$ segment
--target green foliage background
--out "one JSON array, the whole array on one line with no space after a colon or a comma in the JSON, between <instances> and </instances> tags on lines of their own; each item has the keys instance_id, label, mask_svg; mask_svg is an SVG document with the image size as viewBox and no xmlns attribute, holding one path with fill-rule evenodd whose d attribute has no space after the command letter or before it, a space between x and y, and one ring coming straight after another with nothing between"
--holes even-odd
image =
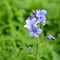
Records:
<instances>
[{"instance_id":1,"label":"green foliage background","mask_svg":"<svg viewBox=\"0 0 60 60\"><path fill-rule=\"evenodd\" d=\"M60 0L0 0L0 60L36 60L36 52L37 52L38 56L37 55L37 60L60 60ZM30 12L34 9L46 9L47 11L47 19L45 27L43 27L43 33L40 34L38 38L39 39L34 38L30 38L28 34L30 33L24 28L25 21L26 19L30 14ZM53 41L46 38L46 34L47 35L50 34L51 34L55 36L56 38L57 39ZM38 53L37 50L36 50L37 48L36 43L38 39L39 42L38 51ZM27 49L27 46L32 46L32 50L31 51Z\"/></svg>"}]
</instances>

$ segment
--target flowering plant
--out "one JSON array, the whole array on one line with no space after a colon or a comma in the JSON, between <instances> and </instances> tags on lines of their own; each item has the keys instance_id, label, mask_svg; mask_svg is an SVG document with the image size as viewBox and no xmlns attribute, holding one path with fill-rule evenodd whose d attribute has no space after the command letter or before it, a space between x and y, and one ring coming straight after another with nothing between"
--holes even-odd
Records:
<instances>
[{"instance_id":1,"label":"flowering plant","mask_svg":"<svg viewBox=\"0 0 60 60\"><path fill-rule=\"evenodd\" d=\"M42 23L42 26L45 26L46 16L44 16L48 13L47 12L46 10L38 10L34 11L30 14L32 15L28 17L26 21L26 24L24 25L25 29L26 27L27 29L30 33L29 35L32 37L33 36L38 37L38 36L42 31L42 29L38 28L37 24L40 23Z\"/></svg>"}]
</instances>

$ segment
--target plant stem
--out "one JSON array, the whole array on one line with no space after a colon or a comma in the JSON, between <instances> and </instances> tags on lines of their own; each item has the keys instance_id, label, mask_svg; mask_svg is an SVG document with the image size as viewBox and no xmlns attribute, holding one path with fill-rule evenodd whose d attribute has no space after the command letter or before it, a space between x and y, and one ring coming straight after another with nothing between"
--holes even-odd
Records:
<instances>
[{"instance_id":1,"label":"plant stem","mask_svg":"<svg viewBox=\"0 0 60 60\"><path fill-rule=\"evenodd\" d=\"M38 55L39 43L39 39L36 39L36 60L37 60Z\"/></svg>"}]
</instances>

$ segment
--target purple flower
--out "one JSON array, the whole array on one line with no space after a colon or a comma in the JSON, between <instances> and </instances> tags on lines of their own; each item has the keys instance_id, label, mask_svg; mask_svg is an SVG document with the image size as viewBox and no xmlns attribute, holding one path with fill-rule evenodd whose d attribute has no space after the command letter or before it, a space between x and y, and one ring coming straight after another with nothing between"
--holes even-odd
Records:
<instances>
[{"instance_id":1,"label":"purple flower","mask_svg":"<svg viewBox=\"0 0 60 60\"><path fill-rule=\"evenodd\" d=\"M56 38L54 36L50 35L48 35L47 38L51 40L56 40Z\"/></svg>"},{"instance_id":2,"label":"purple flower","mask_svg":"<svg viewBox=\"0 0 60 60\"><path fill-rule=\"evenodd\" d=\"M32 13L33 17L35 17L37 21L36 22L36 23L40 23L41 22L44 27L45 25L46 19L45 14L46 16L47 12L46 10L36 10L36 11Z\"/></svg>"},{"instance_id":3,"label":"purple flower","mask_svg":"<svg viewBox=\"0 0 60 60\"><path fill-rule=\"evenodd\" d=\"M30 16L26 21L26 24L24 25L25 29L26 27L27 29L30 33L29 35L32 37L33 36L38 37L38 35L43 31L37 27L36 22L36 18L32 18L31 20Z\"/></svg>"},{"instance_id":4,"label":"purple flower","mask_svg":"<svg viewBox=\"0 0 60 60\"><path fill-rule=\"evenodd\" d=\"M29 29L30 34L31 38L33 36L38 37L38 35L43 31L41 29L36 26L33 26L33 27Z\"/></svg>"},{"instance_id":5,"label":"purple flower","mask_svg":"<svg viewBox=\"0 0 60 60\"><path fill-rule=\"evenodd\" d=\"M36 10L36 17L40 17L40 15L46 15L47 13L47 11L45 10Z\"/></svg>"},{"instance_id":6,"label":"purple flower","mask_svg":"<svg viewBox=\"0 0 60 60\"><path fill-rule=\"evenodd\" d=\"M42 26L45 26L46 18L44 15L39 15L41 16L37 18L37 22L35 23L42 23Z\"/></svg>"},{"instance_id":7,"label":"purple flower","mask_svg":"<svg viewBox=\"0 0 60 60\"><path fill-rule=\"evenodd\" d=\"M47 11L45 10L41 10L40 13L40 15L46 15L47 13Z\"/></svg>"},{"instance_id":8,"label":"purple flower","mask_svg":"<svg viewBox=\"0 0 60 60\"><path fill-rule=\"evenodd\" d=\"M36 18L32 18L30 17L26 20L26 24L23 26L28 29L35 25L36 26L37 26L36 23Z\"/></svg>"},{"instance_id":9,"label":"purple flower","mask_svg":"<svg viewBox=\"0 0 60 60\"><path fill-rule=\"evenodd\" d=\"M46 10L36 10L36 11L37 23L40 23L41 22L44 27L45 25L46 17L44 16L48 13L47 12Z\"/></svg>"},{"instance_id":10,"label":"purple flower","mask_svg":"<svg viewBox=\"0 0 60 60\"><path fill-rule=\"evenodd\" d=\"M24 25L25 29L26 27L27 29L30 33L31 38L33 36L38 37L38 35L43 31L41 29L37 27L38 22L39 23L42 23L43 27L45 24L46 18L45 14L46 16L47 12L46 10L35 10L37 11L33 11L30 18L29 16L26 21L26 24Z\"/></svg>"}]
</instances>

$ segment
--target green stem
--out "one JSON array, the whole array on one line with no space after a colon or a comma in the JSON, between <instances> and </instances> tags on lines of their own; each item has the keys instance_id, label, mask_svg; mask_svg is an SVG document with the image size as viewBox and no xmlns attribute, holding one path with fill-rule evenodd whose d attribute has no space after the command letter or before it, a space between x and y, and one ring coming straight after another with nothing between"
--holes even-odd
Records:
<instances>
[{"instance_id":1,"label":"green stem","mask_svg":"<svg viewBox=\"0 0 60 60\"><path fill-rule=\"evenodd\" d=\"M38 55L39 43L39 39L37 37L36 42L36 60L37 60Z\"/></svg>"}]
</instances>

